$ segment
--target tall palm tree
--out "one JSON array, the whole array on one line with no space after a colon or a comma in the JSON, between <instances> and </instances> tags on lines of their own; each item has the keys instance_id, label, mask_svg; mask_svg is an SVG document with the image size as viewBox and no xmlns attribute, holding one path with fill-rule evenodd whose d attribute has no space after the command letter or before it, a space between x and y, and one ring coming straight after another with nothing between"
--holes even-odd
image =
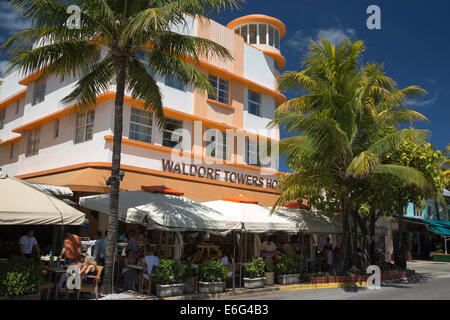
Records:
<instances>
[{"instance_id":1,"label":"tall palm tree","mask_svg":"<svg viewBox=\"0 0 450 320\"><path fill-rule=\"evenodd\" d=\"M108 90L115 83L114 135L112 161L108 230L104 281L102 290L106 293L112 293L113 267L113 257L115 252L118 226L119 177L120 169L124 95L126 91L131 93L132 97L142 101L147 109L155 115L159 127L163 124L164 116L160 90L152 74L157 74L167 77L177 77L185 84L194 84L197 88L213 93L213 89L207 78L198 71L191 63L197 63L200 59L213 55L221 59L232 59L232 55L223 47L207 39L172 32L173 26L187 26L187 15L207 15L218 12L224 8L236 8L240 0L42 0L9 0L11 4L20 11L23 17L32 20L32 26L10 38L3 46L3 51L11 56L10 69L17 68L26 73L42 71L40 77L70 75L79 78L72 92L63 99L63 103L76 103L80 109L89 105L96 105L98 95ZM77 5L81 10L81 22L78 28L67 28L66 23L69 17L66 9L71 5Z\"/></svg>"},{"instance_id":2,"label":"tall palm tree","mask_svg":"<svg viewBox=\"0 0 450 320\"><path fill-rule=\"evenodd\" d=\"M281 194L275 205L307 195L319 195L324 193L338 202L343 212L343 234L340 252L337 263L337 272L343 272L347 255L349 232L349 217L356 211L353 207L354 183L375 174L389 174L399 178L406 183L417 185L430 192L431 188L429 181L421 172L412 168L393 164L381 164L381 157L387 152L394 149L407 139L421 139L427 135L427 131L411 129L395 130L397 125L425 119L423 115L403 107L402 104L406 98L425 93L421 88L414 86L398 90L394 81L383 74L382 66L369 65L361 66L361 55L365 49L362 41L353 42L347 40L337 45L334 45L322 38L320 43L313 42L306 56L303 71L287 71L280 77L279 88L284 91L295 90L299 96L285 102L276 110L276 118L271 124L279 124L288 131L298 135L281 140L280 151L285 153L293 171L283 177L279 186Z\"/></svg>"}]
</instances>

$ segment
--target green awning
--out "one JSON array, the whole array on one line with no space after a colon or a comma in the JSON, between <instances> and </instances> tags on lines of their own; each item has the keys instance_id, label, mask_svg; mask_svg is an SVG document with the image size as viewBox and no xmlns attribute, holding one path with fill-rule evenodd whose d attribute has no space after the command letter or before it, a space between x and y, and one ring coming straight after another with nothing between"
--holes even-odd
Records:
<instances>
[{"instance_id":1,"label":"green awning","mask_svg":"<svg viewBox=\"0 0 450 320\"><path fill-rule=\"evenodd\" d=\"M403 219L409 222L422 224L426 226L429 231L439 234L446 237L450 237L450 223L449 221L439 220L432 220L416 218L408 217L403 217Z\"/></svg>"}]
</instances>

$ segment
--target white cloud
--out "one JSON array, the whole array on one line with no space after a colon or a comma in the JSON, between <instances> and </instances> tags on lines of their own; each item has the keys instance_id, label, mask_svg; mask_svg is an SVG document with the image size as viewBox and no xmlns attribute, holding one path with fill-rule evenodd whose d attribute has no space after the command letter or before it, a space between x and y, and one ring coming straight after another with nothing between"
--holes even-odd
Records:
<instances>
[{"instance_id":1,"label":"white cloud","mask_svg":"<svg viewBox=\"0 0 450 320\"><path fill-rule=\"evenodd\" d=\"M328 40L332 43L335 44L342 41L346 39L351 39L355 37L356 33L354 29L348 28L325 28L314 31L314 36L309 36L305 34L302 30L297 30L291 38L286 41L287 47L297 50L301 51L306 50L309 46L313 39L316 43L320 40L320 36Z\"/></svg>"},{"instance_id":2,"label":"white cloud","mask_svg":"<svg viewBox=\"0 0 450 320\"><path fill-rule=\"evenodd\" d=\"M8 68L8 61L6 60L0 60L0 78L4 77L6 75L6 71Z\"/></svg>"},{"instance_id":3,"label":"white cloud","mask_svg":"<svg viewBox=\"0 0 450 320\"><path fill-rule=\"evenodd\" d=\"M1 29L7 32L6 34L2 34L0 39L3 41L8 37L17 32L31 26L31 22L27 19L20 17L18 11L14 9L14 7L7 2L0 2L0 13Z\"/></svg>"},{"instance_id":4,"label":"white cloud","mask_svg":"<svg viewBox=\"0 0 450 320\"><path fill-rule=\"evenodd\" d=\"M416 99L406 99L403 104L404 106L411 107L421 107L429 105L433 105L437 102L439 95L439 90L437 90L433 96L432 98L426 100Z\"/></svg>"}]
</instances>

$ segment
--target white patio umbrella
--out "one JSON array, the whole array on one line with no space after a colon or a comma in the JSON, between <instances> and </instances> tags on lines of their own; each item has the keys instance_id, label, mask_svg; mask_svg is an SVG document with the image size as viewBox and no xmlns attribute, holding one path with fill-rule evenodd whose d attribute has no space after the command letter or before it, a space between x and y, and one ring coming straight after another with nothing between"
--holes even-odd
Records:
<instances>
[{"instance_id":1,"label":"white patio umbrella","mask_svg":"<svg viewBox=\"0 0 450 320\"><path fill-rule=\"evenodd\" d=\"M6 173L0 172L0 225L80 225L84 223L85 219L85 214L62 201L43 191L23 180L9 177Z\"/></svg>"},{"instance_id":2,"label":"white patio umbrella","mask_svg":"<svg viewBox=\"0 0 450 320\"><path fill-rule=\"evenodd\" d=\"M225 215L230 219L241 222L245 232L262 233L270 231L298 232L298 228L295 222L277 215L270 215L270 209L259 205L254 200L241 196L236 197L224 198L221 200L205 202L201 204L218 211Z\"/></svg>"},{"instance_id":3,"label":"white patio umbrella","mask_svg":"<svg viewBox=\"0 0 450 320\"><path fill-rule=\"evenodd\" d=\"M189 230L204 231L208 231L212 233L224 233L234 230L241 230L241 224L237 221L221 213L201 204L181 196L160 193L156 193L141 190L135 191L119 192L119 219L124 222L140 224L152 229L159 229L169 231L184 231ZM108 213L109 209L109 194L81 197L79 204L84 207L104 213Z\"/></svg>"},{"instance_id":4,"label":"white patio umbrella","mask_svg":"<svg viewBox=\"0 0 450 320\"><path fill-rule=\"evenodd\" d=\"M339 216L332 216L326 215L319 211L315 211L295 208L283 207L277 207L273 214L282 217L291 221L297 224L299 232L312 233L317 233L342 234L342 222ZM269 210L272 208L268 208Z\"/></svg>"}]
</instances>

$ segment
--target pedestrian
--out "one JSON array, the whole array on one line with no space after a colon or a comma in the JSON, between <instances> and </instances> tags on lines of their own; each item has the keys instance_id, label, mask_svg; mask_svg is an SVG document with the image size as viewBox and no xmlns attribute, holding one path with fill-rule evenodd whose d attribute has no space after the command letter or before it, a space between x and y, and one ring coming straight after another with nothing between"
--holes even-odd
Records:
<instances>
[{"instance_id":1,"label":"pedestrian","mask_svg":"<svg viewBox=\"0 0 450 320\"><path fill-rule=\"evenodd\" d=\"M136 231L132 230L129 235L127 249L126 247L127 252L128 250L132 250L134 254L137 254L138 250L138 248L135 236L135 232Z\"/></svg>"},{"instance_id":2,"label":"pedestrian","mask_svg":"<svg viewBox=\"0 0 450 320\"><path fill-rule=\"evenodd\" d=\"M30 230L28 232L19 239L20 253L23 256L28 258L32 258L33 250L34 249L36 250L37 256L38 257L40 257L40 252L38 244L36 239L34 236L34 231Z\"/></svg>"},{"instance_id":3,"label":"pedestrian","mask_svg":"<svg viewBox=\"0 0 450 320\"><path fill-rule=\"evenodd\" d=\"M96 261L98 261L97 259L99 247L99 241L102 237L102 232L99 230L98 230L95 235L95 241L93 249L92 256Z\"/></svg>"},{"instance_id":4,"label":"pedestrian","mask_svg":"<svg viewBox=\"0 0 450 320\"><path fill-rule=\"evenodd\" d=\"M263 257L266 262L269 261L271 261L272 257L277 249L277 247L275 243L273 242L274 238L271 236L267 238L267 240L262 243L261 246L260 250Z\"/></svg>"},{"instance_id":5,"label":"pedestrian","mask_svg":"<svg viewBox=\"0 0 450 320\"><path fill-rule=\"evenodd\" d=\"M98 264L104 266L105 264L106 243L107 235L107 233L109 232L105 231L105 235L102 239L98 240L98 250L96 258Z\"/></svg>"},{"instance_id":6,"label":"pedestrian","mask_svg":"<svg viewBox=\"0 0 450 320\"><path fill-rule=\"evenodd\" d=\"M60 254L60 259L65 259L66 264L71 264L75 262L79 257L80 253L80 248L81 242L78 236L70 232L66 232L65 234L65 238L63 248Z\"/></svg>"}]
</instances>

